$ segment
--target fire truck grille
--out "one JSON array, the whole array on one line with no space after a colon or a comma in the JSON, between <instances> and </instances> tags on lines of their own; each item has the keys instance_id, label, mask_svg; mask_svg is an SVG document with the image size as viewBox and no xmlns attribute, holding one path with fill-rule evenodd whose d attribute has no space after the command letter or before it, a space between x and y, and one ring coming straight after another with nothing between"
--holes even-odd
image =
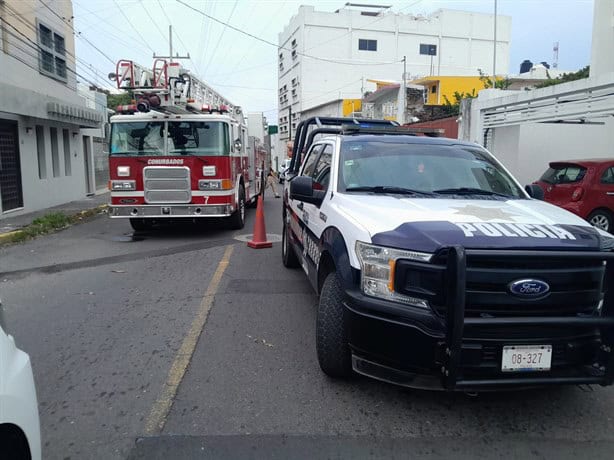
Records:
<instances>
[{"instance_id":1,"label":"fire truck grille","mask_svg":"<svg viewBox=\"0 0 614 460\"><path fill-rule=\"evenodd\" d=\"M145 199L147 203L159 204L178 203L191 203L190 170L186 167L145 167L143 170L143 176Z\"/></svg>"}]
</instances>

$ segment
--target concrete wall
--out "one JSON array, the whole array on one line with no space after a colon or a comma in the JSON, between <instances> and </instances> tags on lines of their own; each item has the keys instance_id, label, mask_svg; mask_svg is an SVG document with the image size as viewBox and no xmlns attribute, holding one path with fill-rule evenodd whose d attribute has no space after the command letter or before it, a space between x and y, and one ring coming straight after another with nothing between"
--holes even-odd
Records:
<instances>
[{"instance_id":1,"label":"concrete wall","mask_svg":"<svg viewBox=\"0 0 614 460\"><path fill-rule=\"evenodd\" d=\"M604 74L614 72L614 59L612 59L612 52L614 41L614 0L594 0L594 13L591 58L590 76L595 77Z\"/></svg>"},{"instance_id":2,"label":"concrete wall","mask_svg":"<svg viewBox=\"0 0 614 460\"><path fill-rule=\"evenodd\" d=\"M72 1L52 0L44 3L37 0L8 0L0 3L0 13L4 26L0 32L0 119L17 121L23 203L23 207L9 211L11 215L39 210L82 198L87 194L86 179L94 186L93 136L101 136L100 128L95 130L97 134L85 136L89 158L86 164L83 147L84 139L81 127L100 127L101 115L86 107L84 98L78 96L75 69L75 52L73 30L70 22L60 18L72 18ZM55 72L52 76L40 66L42 50L51 51L39 39L39 24L43 24L55 34L64 38L65 53L57 53L54 45L52 49L54 57L64 57L66 64L66 78L59 78ZM36 126L42 127L45 156L45 176L40 178ZM58 153L56 167L54 171L50 128L56 128ZM68 163L65 159L63 130L67 130ZM0 219L5 215L7 210L0 209Z\"/></svg>"},{"instance_id":3,"label":"concrete wall","mask_svg":"<svg viewBox=\"0 0 614 460\"><path fill-rule=\"evenodd\" d=\"M17 121L24 205L22 212L34 211L68 202L83 197L86 193L84 172L85 168L82 145L82 138L77 127L70 128L64 124L47 120L33 119L6 113L0 112L0 119ZM46 179L39 178L36 125L43 127L46 171ZM57 128L58 142L59 176L54 178L50 131L51 126ZM70 175L66 175L66 164L64 158L63 129L69 129L70 167Z\"/></svg>"},{"instance_id":4,"label":"concrete wall","mask_svg":"<svg viewBox=\"0 0 614 460\"><path fill-rule=\"evenodd\" d=\"M589 125L569 124L543 124L537 123L499 128L494 128L494 146L491 150L497 157L523 185L531 183L539 178L547 168L549 162L559 160L599 158L614 158L614 120L610 118L601 120L604 124Z\"/></svg>"},{"instance_id":5,"label":"concrete wall","mask_svg":"<svg viewBox=\"0 0 614 460\"><path fill-rule=\"evenodd\" d=\"M61 17L72 18L72 1L54 0L45 2L51 9L46 8L39 0L6 0L4 7L0 7L0 13L6 25L1 35L0 52L0 69L2 69L2 82L35 91L41 94L53 94L56 98L61 99L68 103L81 103L76 93L75 54L74 38L72 27L53 14L50 9L54 11ZM64 37L66 53L67 78L66 82L56 80L39 72L39 49L37 31L39 21Z\"/></svg>"},{"instance_id":6,"label":"concrete wall","mask_svg":"<svg viewBox=\"0 0 614 460\"><path fill-rule=\"evenodd\" d=\"M387 80L401 78L403 70L401 59L406 55L409 78L428 75L478 75L478 67L486 71L492 68L493 44L493 15L450 10L440 10L427 17L387 13L379 18L361 15L359 11L343 9L336 13L315 11L313 6L302 6L279 36L279 70L278 74L280 130L282 140L287 138L287 131L282 128L287 123L281 120L290 105L296 114L334 98L360 98L364 78ZM498 16L497 73L507 74L509 66L509 46L511 30L511 17ZM358 39L377 39L377 52L358 50ZM433 58L419 53L420 43L437 45L437 55ZM298 55L304 53L321 59Z\"/></svg>"}]
</instances>

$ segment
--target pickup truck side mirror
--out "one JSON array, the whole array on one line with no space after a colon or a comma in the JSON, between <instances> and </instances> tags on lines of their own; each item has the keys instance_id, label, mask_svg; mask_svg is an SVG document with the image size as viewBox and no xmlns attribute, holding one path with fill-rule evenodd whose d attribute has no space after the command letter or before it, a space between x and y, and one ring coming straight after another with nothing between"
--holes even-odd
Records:
<instances>
[{"instance_id":1,"label":"pickup truck side mirror","mask_svg":"<svg viewBox=\"0 0 614 460\"><path fill-rule=\"evenodd\" d=\"M525 190L529 195L532 198L539 200L543 200L544 198L544 192L542 188L538 185L536 184L525 185Z\"/></svg>"},{"instance_id":2,"label":"pickup truck side mirror","mask_svg":"<svg viewBox=\"0 0 614 460\"><path fill-rule=\"evenodd\" d=\"M326 191L322 190L314 190L312 177L306 176L295 176L290 183L290 199L301 201L313 204L319 207L324 199Z\"/></svg>"}]
</instances>

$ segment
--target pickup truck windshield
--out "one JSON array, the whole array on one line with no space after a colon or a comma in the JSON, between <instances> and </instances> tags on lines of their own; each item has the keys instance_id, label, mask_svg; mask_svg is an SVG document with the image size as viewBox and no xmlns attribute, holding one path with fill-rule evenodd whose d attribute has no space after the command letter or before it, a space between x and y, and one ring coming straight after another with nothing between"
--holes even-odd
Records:
<instances>
[{"instance_id":1,"label":"pickup truck windshield","mask_svg":"<svg viewBox=\"0 0 614 460\"><path fill-rule=\"evenodd\" d=\"M459 145L439 145L415 143L382 141L375 139L371 141L346 139L341 145L338 191L343 192L367 192L374 187L403 188L423 193L423 196L480 195L520 198L525 198L522 191L508 174L481 148Z\"/></svg>"},{"instance_id":2,"label":"pickup truck windshield","mask_svg":"<svg viewBox=\"0 0 614 460\"><path fill-rule=\"evenodd\" d=\"M135 155L164 156L191 155L218 156L229 155L230 147L228 124L221 122L175 121L167 122L139 122L117 123L112 124L110 154L115 155Z\"/></svg>"}]
</instances>

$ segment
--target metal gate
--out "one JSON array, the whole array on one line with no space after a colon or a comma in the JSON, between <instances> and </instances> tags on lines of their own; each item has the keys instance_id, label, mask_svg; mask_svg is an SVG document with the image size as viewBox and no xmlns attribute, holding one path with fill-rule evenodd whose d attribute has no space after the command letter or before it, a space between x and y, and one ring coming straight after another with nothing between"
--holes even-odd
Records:
<instances>
[{"instance_id":1,"label":"metal gate","mask_svg":"<svg viewBox=\"0 0 614 460\"><path fill-rule=\"evenodd\" d=\"M17 123L4 120L0 122L0 188L1 208L2 212L23 207L23 197L21 175L20 159L18 145Z\"/></svg>"}]
</instances>

